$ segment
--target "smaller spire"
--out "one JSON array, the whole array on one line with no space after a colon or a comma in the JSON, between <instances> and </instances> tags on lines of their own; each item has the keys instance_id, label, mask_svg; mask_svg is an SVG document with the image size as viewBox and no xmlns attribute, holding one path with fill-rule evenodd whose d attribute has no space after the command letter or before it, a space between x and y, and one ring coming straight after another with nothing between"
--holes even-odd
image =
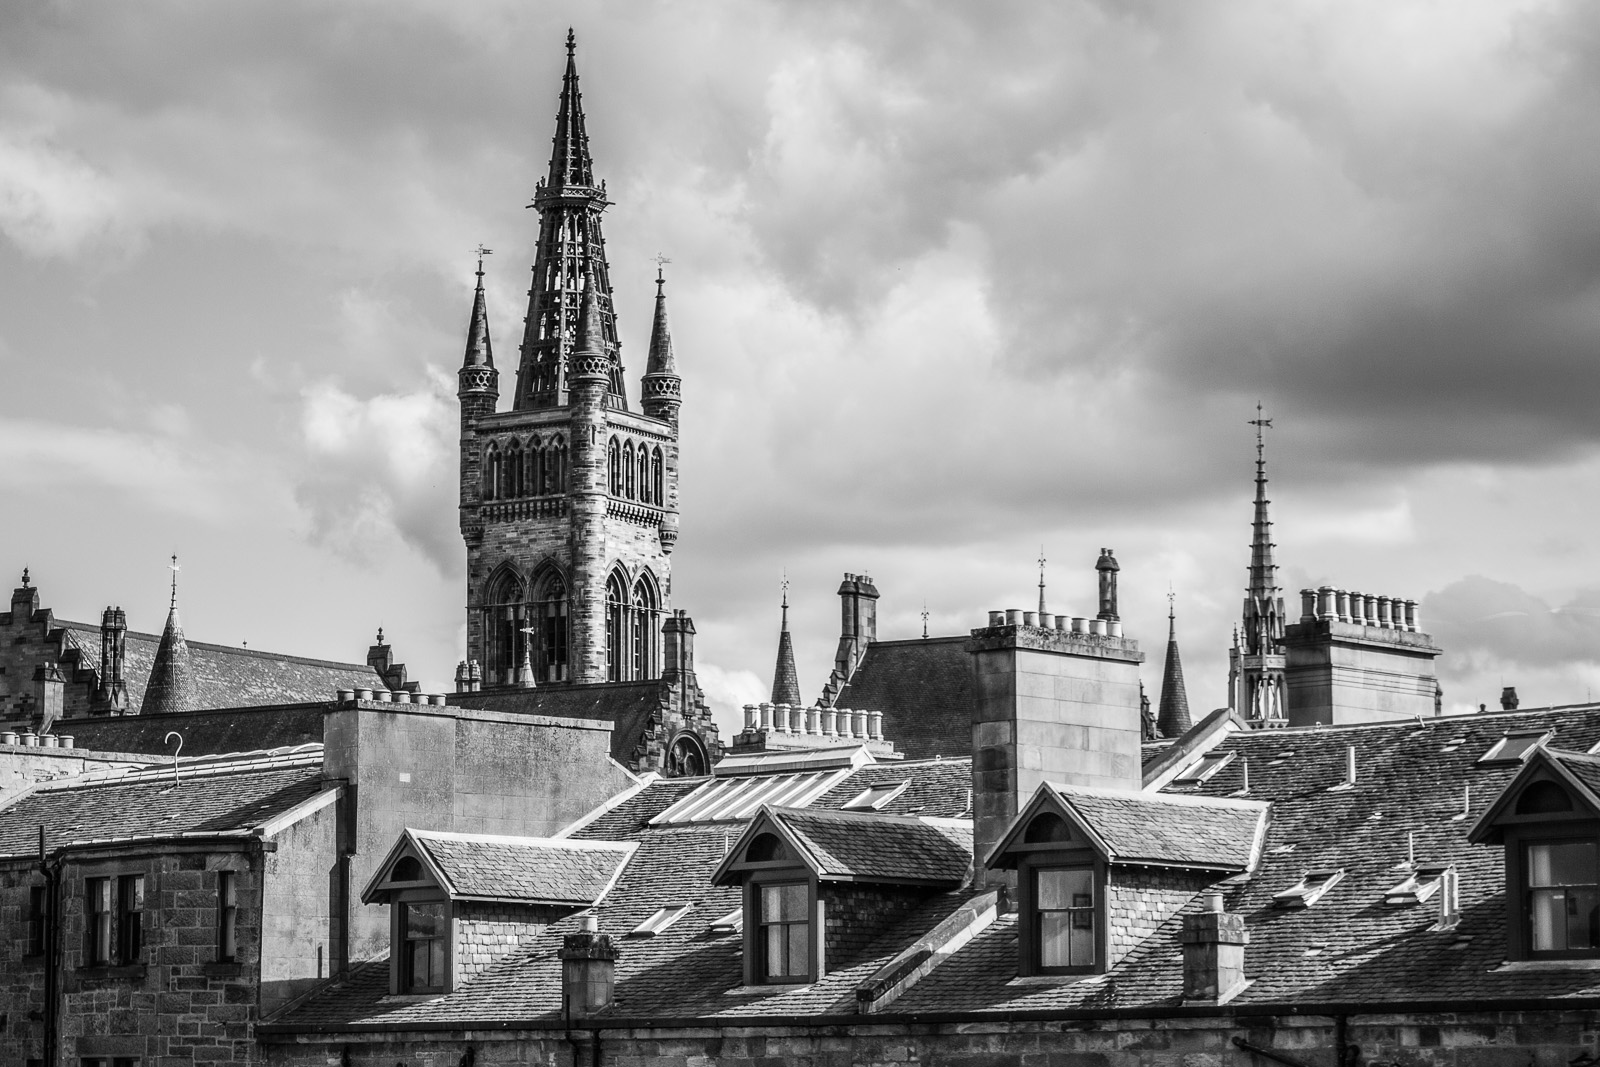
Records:
<instances>
[{"instance_id":1,"label":"smaller spire","mask_svg":"<svg viewBox=\"0 0 1600 1067\"><path fill-rule=\"evenodd\" d=\"M788 580L785 572L782 582L782 618L771 698L773 704L786 704L796 707L805 706L800 691L792 641L788 626L787 614L788 608L787 598Z\"/></svg>"},{"instance_id":2,"label":"smaller spire","mask_svg":"<svg viewBox=\"0 0 1600 1067\"><path fill-rule=\"evenodd\" d=\"M1042 623L1042 616L1046 614L1047 610L1046 604L1045 565L1047 561L1044 552L1044 546L1041 544L1040 555L1038 559L1039 571L1039 578L1038 587L1039 591L1038 610Z\"/></svg>"},{"instance_id":3,"label":"smaller spire","mask_svg":"<svg viewBox=\"0 0 1600 1067\"><path fill-rule=\"evenodd\" d=\"M659 255L655 258L658 266L653 324L649 343L646 376L677 375L677 370L671 340L664 287L663 265L671 261Z\"/></svg>"},{"instance_id":4,"label":"smaller spire","mask_svg":"<svg viewBox=\"0 0 1600 1067\"><path fill-rule=\"evenodd\" d=\"M592 268L585 267L584 285L574 349L574 356L590 355L600 357L605 357L605 344L596 292L597 286Z\"/></svg>"},{"instance_id":5,"label":"smaller spire","mask_svg":"<svg viewBox=\"0 0 1600 1067\"><path fill-rule=\"evenodd\" d=\"M1186 694L1186 689L1175 630L1175 595L1169 590L1169 638L1165 660L1157 721L1157 727L1162 737L1175 738L1187 733L1192 725Z\"/></svg>"},{"instance_id":6,"label":"smaller spire","mask_svg":"<svg viewBox=\"0 0 1600 1067\"><path fill-rule=\"evenodd\" d=\"M480 245L476 249L477 261L476 284L464 356L463 368L494 368L489 325L487 319L483 262L485 256L493 254L493 250Z\"/></svg>"},{"instance_id":7,"label":"smaller spire","mask_svg":"<svg viewBox=\"0 0 1600 1067\"><path fill-rule=\"evenodd\" d=\"M28 567L25 567L22 573L21 582L21 586L25 589L30 587L30 572Z\"/></svg>"},{"instance_id":8,"label":"smaller spire","mask_svg":"<svg viewBox=\"0 0 1600 1067\"><path fill-rule=\"evenodd\" d=\"M161 714L192 710L194 706L192 665L176 604L176 584L179 567L175 553L169 567L173 574L171 600L168 617L153 662L140 710L140 714Z\"/></svg>"}]
</instances>

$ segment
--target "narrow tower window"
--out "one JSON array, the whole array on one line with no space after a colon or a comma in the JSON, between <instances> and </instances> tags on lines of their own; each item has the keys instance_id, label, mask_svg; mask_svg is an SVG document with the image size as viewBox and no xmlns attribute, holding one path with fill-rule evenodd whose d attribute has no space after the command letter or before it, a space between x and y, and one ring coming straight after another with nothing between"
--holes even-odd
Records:
<instances>
[{"instance_id":1,"label":"narrow tower window","mask_svg":"<svg viewBox=\"0 0 1600 1067\"><path fill-rule=\"evenodd\" d=\"M535 605L538 628L535 669L538 679L547 682L560 682L568 679L568 618L569 602L565 585L560 576L551 569L538 580Z\"/></svg>"},{"instance_id":2,"label":"narrow tower window","mask_svg":"<svg viewBox=\"0 0 1600 1067\"><path fill-rule=\"evenodd\" d=\"M606 592L606 649L607 679L611 681L623 681L626 662L623 644L627 618L629 614L627 594L620 574L613 573L607 581Z\"/></svg>"},{"instance_id":3,"label":"narrow tower window","mask_svg":"<svg viewBox=\"0 0 1600 1067\"><path fill-rule=\"evenodd\" d=\"M621 448L619 442L612 437L608 450L609 472L609 490L612 496L620 496L622 491L621 464Z\"/></svg>"},{"instance_id":4,"label":"narrow tower window","mask_svg":"<svg viewBox=\"0 0 1600 1067\"><path fill-rule=\"evenodd\" d=\"M638 498L645 503L655 503L651 491L649 460L649 449L641 443L637 456L637 468Z\"/></svg>"},{"instance_id":5,"label":"narrow tower window","mask_svg":"<svg viewBox=\"0 0 1600 1067\"><path fill-rule=\"evenodd\" d=\"M497 498L496 490L499 484L501 457L497 447L492 442L486 450L483 465L483 499L488 502Z\"/></svg>"},{"instance_id":6,"label":"narrow tower window","mask_svg":"<svg viewBox=\"0 0 1600 1067\"><path fill-rule=\"evenodd\" d=\"M637 493L635 466L635 452L633 443L629 441L623 446L622 461L624 484L623 490L625 496L631 499L635 498Z\"/></svg>"},{"instance_id":7,"label":"narrow tower window","mask_svg":"<svg viewBox=\"0 0 1600 1067\"><path fill-rule=\"evenodd\" d=\"M652 501L658 506L664 505L665 499L663 487L663 462L661 449L658 447L652 450L651 463Z\"/></svg>"},{"instance_id":8,"label":"narrow tower window","mask_svg":"<svg viewBox=\"0 0 1600 1067\"><path fill-rule=\"evenodd\" d=\"M527 611L522 581L511 570L503 570L489 580L484 599L484 659L485 681L490 684L512 684L515 680L515 672L520 663L526 636L522 631L527 625Z\"/></svg>"},{"instance_id":9,"label":"narrow tower window","mask_svg":"<svg viewBox=\"0 0 1600 1067\"><path fill-rule=\"evenodd\" d=\"M634 587L631 633L632 677L636 679L648 679L656 676L656 640L658 608L653 586L642 577Z\"/></svg>"}]
</instances>

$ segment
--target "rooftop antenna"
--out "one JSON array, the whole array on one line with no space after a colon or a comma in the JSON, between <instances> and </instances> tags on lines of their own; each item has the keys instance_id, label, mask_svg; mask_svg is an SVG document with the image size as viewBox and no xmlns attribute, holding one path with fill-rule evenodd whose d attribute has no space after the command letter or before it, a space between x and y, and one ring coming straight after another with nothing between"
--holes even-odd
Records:
<instances>
[{"instance_id":1,"label":"rooftop antenna","mask_svg":"<svg viewBox=\"0 0 1600 1067\"><path fill-rule=\"evenodd\" d=\"M172 758L173 779L176 786L179 782L178 758L184 743L182 735L176 731L168 731L164 738L164 743L169 743L176 737L177 745Z\"/></svg>"},{"instance_id":2,"label":"rooftop antenna","mask_svg":"<svg viewBox=\"0 0 1600 1067\"><path fill-rule=\"evenodd\" d=\"M1038 559L1039 569L1039 580L1038 584L1039 592L1038 611L1041 618L1046 612L1045 575L1045 565L1047 561L1044 552L1044 546L1041 544L1040 555Z\"/></svg>"}]
</instances>

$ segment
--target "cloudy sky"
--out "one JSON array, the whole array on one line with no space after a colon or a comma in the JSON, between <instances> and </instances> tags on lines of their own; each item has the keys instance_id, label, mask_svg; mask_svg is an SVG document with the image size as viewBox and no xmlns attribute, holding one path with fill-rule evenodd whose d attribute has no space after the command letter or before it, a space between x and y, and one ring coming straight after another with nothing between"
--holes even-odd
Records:
<instances>
[{"instance_id":1,"label":"cloudy sky","mask_svg":"<svg viewBox=\"0 0 1600 1067\"><path fill-rule=\"evenodd\" d=\"M1589 3L1248 0L1173 3L457 2L22 3L0 13L0 568L31 567L47 605L76 620L120 602L135 629L160 629L169 552L181 555L185 625L192 638L358 660L379 624L429 688L445 688L463 647L463 549L456 529L455 378L469 303L473 246L489 244L490 313L501 364L512 369L536 228L526 205L548 156L567 25L575 26L593 156L615 202L605 221L629 374L642 372L655 254L668 255L675 344L685 377L682 539L673 558L675 603L696 617L703 681L727 710L770 686L780 575L789 573L803 690L815 693L832 658L841 572L869 571L882 591L880 637L947 633L980 625L988 608L1032 606L1043 545L1052 611L1093 614L1093 564L1101 545L1118 550L1127 630L1145 641L1154 696L1171 586L1194 709L1224 702L1226 650L1246 571L1254 404L1267 409L1274 517L1285 592L1320 583L1415 598L1440 643L1447 706L1465 710L1516 684L1526 705L1586 700L1600 672L1600 6Z\"/></svg>"}]
</instances>

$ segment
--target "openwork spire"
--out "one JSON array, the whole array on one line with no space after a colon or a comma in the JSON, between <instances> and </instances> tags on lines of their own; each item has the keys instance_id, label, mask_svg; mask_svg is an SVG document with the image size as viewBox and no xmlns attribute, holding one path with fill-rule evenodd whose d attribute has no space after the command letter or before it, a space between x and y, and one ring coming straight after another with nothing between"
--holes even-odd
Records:
<instances>
[{"instance_id":1,"label":"openwork spire","mask_svg":"<svg viewBox=\"0 0 1600 1067\"><path fill-rule=\"evenodd\" d=\"M607 405L625 409L627 402L600 217L608 203L604 183L595 183L575 62L575 37L569 30L566 62L549 170L536 189L532 206L540 213L540 230L520 357L514 410L564 406L568 401L570 358L574 349L586 278L592 278L596 291L602 347L610 362Z\"/></svg>"},{"instance_id":2,"label":"openwork spire","mask_svg":"<svg viewBox=\"0 0 1600 1067\"><path fill-rule=\"evenodd\" d=\"M174 554L170 568L173 572L171 600L167 620L154 659L140 710L141 714L162 714L192 710L194 706L192 663L179 617L176 602L177 558Z\"/></svg>"},{"instance_id":3,"label":"openwork spire","mask_svg":"<svg viewBox=\"0 0 1600 1067\"><path fill-rule=\"evenodd\" d=\"M1262 416L1262 408L1258 402L1257 417L1249 423L1256 428L1256 461L1255 494L1249 574L1243 614L1245 649L1250 656L1272 652L1282 637L1282 613L1274 559L1264 454L1264 430L1271 427L1272 420Z\"/></svg>"},{"instance_id":4,"label":"openwork spire","mask_svg":"<svg viewBox=\"0 0 1600 1067\"><path fill-rule=\"evenodd\" d=\"M772 704L787 704L797 707L804 706L800 692L792 642L788 626L787 613L788 609L787 596L788 582L786 576L783 582L782 618L771 700Z\"/></svg>"},{"instance_id":5,"label":"openwork spire","mask_svg":"<svg viewBox=\"0 0 1600 1067\"><path fill-rule=\"evenodd\" d=\"M1173 596L1169 592L1169 636L1164 667L1157 722L1157 726L1161 736L1169 738L1178 737L1188 732L1192 725L1178 644L1175 631L1175 609Z\"/></svg>"}]
</instances>

